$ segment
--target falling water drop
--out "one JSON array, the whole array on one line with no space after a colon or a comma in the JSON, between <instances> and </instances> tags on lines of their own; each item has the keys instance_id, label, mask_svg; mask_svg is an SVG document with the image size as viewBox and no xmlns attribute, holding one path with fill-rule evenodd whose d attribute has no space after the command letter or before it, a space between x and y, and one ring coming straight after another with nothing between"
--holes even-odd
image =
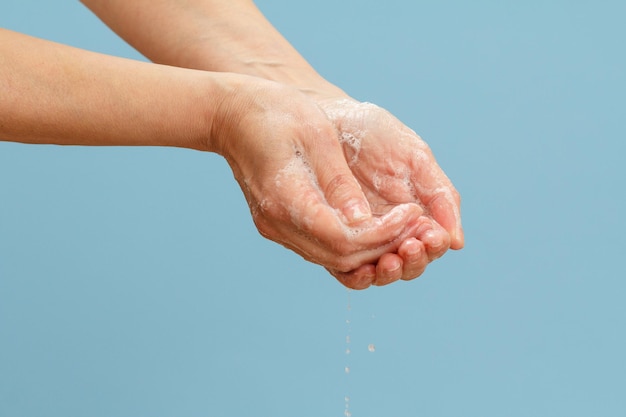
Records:
<instances>
[{"instance_id":1,"label":"falling water drop","mask_svg":"<svg viewBox=\"0 0 626 417\"><path fill-rule=\"evenodd\" d=\"M350 355L351 351L350 347L351 341L350 335L351 331L351 309L350 294L350 290L348 289L347 309L345 322L346 324L345 351L345 355ZM344 417L351 417L350 404L349 389L344 398L345 404L344 413ZM350 364L348 360L351 357L347 356L346 358L346 362L344 369L345 374L349 376L350 372ZM349 380L349 377L346 379Z\"/></svg>"},{"instance_id":2,"label":"falling water drop","mask_svg":"<svg viewBox=\"0 0 626 417\"><path fill-rule=\"evenodd\" d=\"M371 352L375 352L376 348L374 344L369 344L368 347L368 351Z\"/></svg>"}]
</instances>

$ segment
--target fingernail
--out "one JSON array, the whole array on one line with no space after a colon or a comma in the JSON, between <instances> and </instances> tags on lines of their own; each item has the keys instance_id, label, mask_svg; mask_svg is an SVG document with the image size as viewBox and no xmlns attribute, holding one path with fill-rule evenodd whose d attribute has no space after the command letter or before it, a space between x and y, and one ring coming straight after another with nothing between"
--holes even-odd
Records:
<instances>
[{"instance_id":1,"label":"fingernail","mask_svg":"<svg viewBox=\"0 0 626 417\"><path fill-rule=\"evenodd\" d=\"M418 240L408 241L406 250L408 255L411 256L417 255L420 251L421 249L419 243L416 241Z\"/></svg>"},{"instance_id":2,"label":"fingernail","mask_svg":"<svg viewBox=\"0 0 626 417\"><path fill-rule=\"evenodd\" d=\"M359 199L353 199L346 204L344 208L344 213L349 223L355 223L363 221L371 218L371 212L370 207L366 203Z\"/></svg>"},{"instance_id":3,"label":"fingernail","mask_svg":"<svg viewBox=\"0 0 626 417\"><path fill-rule=\"evenodd\" d=\"M431 230L425 233L422 240L427 246L429 251L438 251L442 249L445 245L444 238L441 233L447 233L443 232L437 233Z\"/></svg>"},{"instance_id":4,"label":"fingernail","mask_svg":"<svg viewBox=\"0 0 626 417\"><path fill-rule=\"evenodd\" d=\"M464 232L462 228L463 227L457 227L459 228L455 231L455 235L453 237L458 243L460 246L461 248L464 244Z\"/></svg>"},{"instance_id":5,"label":"fingernail","mask_svg":"<svg viewBox=\"0 0 626 417\"><path fill-rule=\"evenodd\" d=\"M390 273L393 273L399 270L402 266L402 265L399 261L395 261L393 264L393 265L389 270Z\"/></svg>"}]
</instances>

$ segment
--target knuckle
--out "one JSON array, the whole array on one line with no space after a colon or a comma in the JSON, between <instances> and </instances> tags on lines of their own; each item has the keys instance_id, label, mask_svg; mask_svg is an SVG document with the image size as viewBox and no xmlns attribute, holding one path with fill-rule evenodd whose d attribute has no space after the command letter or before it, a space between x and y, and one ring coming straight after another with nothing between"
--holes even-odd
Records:
<instances>
[{"instance_id":1,"label":"knuckle","mask_svg":"<svg viewBox=\"0 0 626 417\"><path fill-rule=\"evenodd\" d=\"M265 238L273 241L277 241L279 237L279 233L271 224L268 219L262 216L254 216L253 220L259 234Z\"/></svg>"},{"instance_id":2,"label":"knuckle","mask_svg":"<svg viewBox=\"0 0 626 417\"><path fill-rule=\"evenodd\" d=\"M265 238L274 241L278 240L277 239L277 234L271 229L257 224L257 230L261 236Z\"/></svg>"},{"instance_id":3,"label":"knuckle","mask_svg":"<svg viewBox=\"0 0 626 417\"><path fill-rule=\"evenodd\" d=\"M414 271L410 271L410 272L402 276L402 280L404 281L408 281L413 280L419 277L424 273L426 269L426 265L423 266L423 267L419 269Z\"/></svg>"},{"instance_id":4,"label":"knuckle","mask_svg":"<svg viewBox=\"0 0 626 417\"><path fill-rule=\"evenodd\" d=\"M428 261L431 262L441 257L446 253L450 246L450 242L451 240L449 235L450 234L446 233L442 235L442 240L440 244L434 247L428 247Z\"/></svg>"},{"instance_id":5,"label":"knuckle","mask_svg":"<svg viewBox=\"0 0 626 417\"><path fill-rule=\"evenodd\" d=\"M329 242L329 246L332 253L334 253L337 257L342 258L347 258L352 254L354 250L352 246L349 242L339 239L334 239Z\"/></svg>"},{"instance_id":6,"label":"knuckle","mask_svg":"<svg viewBox=\"0 0 626 417\"><path fill-rule=\"evenodd\" d=\"M345 273L340 271L334 270L329 269L329 271L341 284L350 289L355 290L362 290L366 289L372 285L371 281L358 276L352 273Z\"/></svg>"},{"instance_id":7,"label":"knuckle","mask_svg":"<svg viewBox=\"0 0 626 417\"><path fill-rule=\"evenodd\" d=\"M335 261L336 269L346 272L354 269L359 266L359 265L355 258L357 251L354 246L350 242L339 239L336 239L329 243L329 249L331 253L335 255Z\"/></svg>"},{"instance_id":8,"label":"knuckle","mask_svg":"<svg viewBox=\"0 0 626 417\"><path fill-rule=\"evenodd\" d=\"M353 258L352 254L340 254L336 251L332 252L336 255L329 262L330 266L332 269L342 273L348 273L354 270L361 265Z\"/></svg>"},{"instance_id":9,"label":"knuckle","mask_svg":"<svg viewBox=\"0 0 626 417\"><path fill-rule=\"evenodd\" d=\"M348 198L351 194L353 190L355 185L355 181L353 175L345 173L340 173L335 175L326 183L323 191L325 195L328 200L342 200Z\"/></svg>"},{"instance_id":10,"label":"knuckle","mask_svg":"<svg viewBox=\"0 0 626 417\"><path fill-rule=\"evenodd\" d=\"M340 258L336 261L334 266L336 270L346 273L351 271L356 268L356 265L352 262L346 258Z\"/></svg>"}]
</instances>

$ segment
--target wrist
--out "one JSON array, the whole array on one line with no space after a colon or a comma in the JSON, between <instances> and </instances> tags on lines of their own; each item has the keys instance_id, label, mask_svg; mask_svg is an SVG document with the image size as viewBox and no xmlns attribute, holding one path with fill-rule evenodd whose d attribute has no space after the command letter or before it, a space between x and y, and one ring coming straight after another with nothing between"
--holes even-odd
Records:
<instances>
[{"instance_id":1,"label":"wrist","mask_svg":"<svg viewBox=\"0 0 626 417\"><path fill-rule=\"evenodd\" d=\"M293 86L297 88L318 104L325 101L339 99L347 99L351 97L341 89L323 78L316 73L313 75L299 77L293 85Z\"/></svg>"},{"instance_id":2,"label":"wrist","mask_svg":"<svg viewBox=\"0 0 626 417\"><path fill-rule=\"evenodd\" d=\"M234 73L218 72L214 74L215 87L213 93L214 97L207 144L207 150L218 154L230 161L237 152L233 149L237 144L245 126L244 118L254 116L255 112L264 107L262 90L264 85L270 84L270 81L255 77Z\"/></svg>"},{"instance_id":3,"label":"wrist","mask_svg":"<svg viewBox=\"0 0 626 417\"><path fill-rule=\"evenodd\" d=\"M320 75L306 62L273 61L255 60L247 62L241 62L236 72L253 76L280 83L295 88L299 90L315 101L331 98L347 98L348 96L343 90L329 82Z\"/></svg>"},{"instance_id":4,"label":"wrist","mask_svg":"<svg viewBox=\"0 0 626 417\"><path fill-rule=\"evenodd\" d=\"M247 154L251 152L250 146L265 146L272 137L262 137L259 131L266 131L269 125L282 126L291 122L294 115L299 113L296 109L305 109L309 112L317 112L299 120L299 126L305 125L321 115L326 120L321 103L333 101L347 97L341 90L334 88L329 84L319 84L314 87L305 86L298 80L299 88L292 84L236 73L213 73L217 82L217 88L207 144L207 150L221 155L233 164L240 154ZM254 145L241 139L245 137L256 137ZM294 137L285 137L287 141Z\"/></svg>"},{"instance_id":5,"label":"wrist","mask_svg":"<svg viewBox=\"0 0 626 417\"><path fill-rule=\"evenodd\" d=\"M273 59L269 56L260 57L256 56L244 59L233 54L228 60L211 61L211 54L196 51L187 57L192 61L178 62L174 65L205 70L221 73L225 72L250 76L280 83L298 89L314 101L337 98L350 98L345 92L319 75L309 64L300 57L289 57Z\"/></svg>"}]
</instances>

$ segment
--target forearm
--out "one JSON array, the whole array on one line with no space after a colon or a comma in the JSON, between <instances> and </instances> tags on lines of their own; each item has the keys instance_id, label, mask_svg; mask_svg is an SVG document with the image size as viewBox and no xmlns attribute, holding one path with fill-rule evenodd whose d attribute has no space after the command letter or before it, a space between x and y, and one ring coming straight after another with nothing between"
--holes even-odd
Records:
<instances>
[{"instance_id":1,"label":"forearm","mask_svg":"<svg viewBox=\"0 0 626 417\"><path fill-rule=\"evenodd\" d=\"M211 149L210 138L212 112L218 99L219 83L208 73L134 61L90 52L0 29L0 139L28 143L44 143L70 145L137 145L185 147L199 149Z\"/></svg>"},{"instance_id":2,"label":"forearm","mask_svg":"<svg viewBox=\"0 0 626 417\"><path fill-rule=\"evenodd\" d=\"M81 0L118 34L152 61L177 66L214 71L225 71L256 76L290 85L311 94L336 96L344 94L340 89L329 83L314 70L307 62L265 18L251 0Z\"/></svg>"}]
</instances>

